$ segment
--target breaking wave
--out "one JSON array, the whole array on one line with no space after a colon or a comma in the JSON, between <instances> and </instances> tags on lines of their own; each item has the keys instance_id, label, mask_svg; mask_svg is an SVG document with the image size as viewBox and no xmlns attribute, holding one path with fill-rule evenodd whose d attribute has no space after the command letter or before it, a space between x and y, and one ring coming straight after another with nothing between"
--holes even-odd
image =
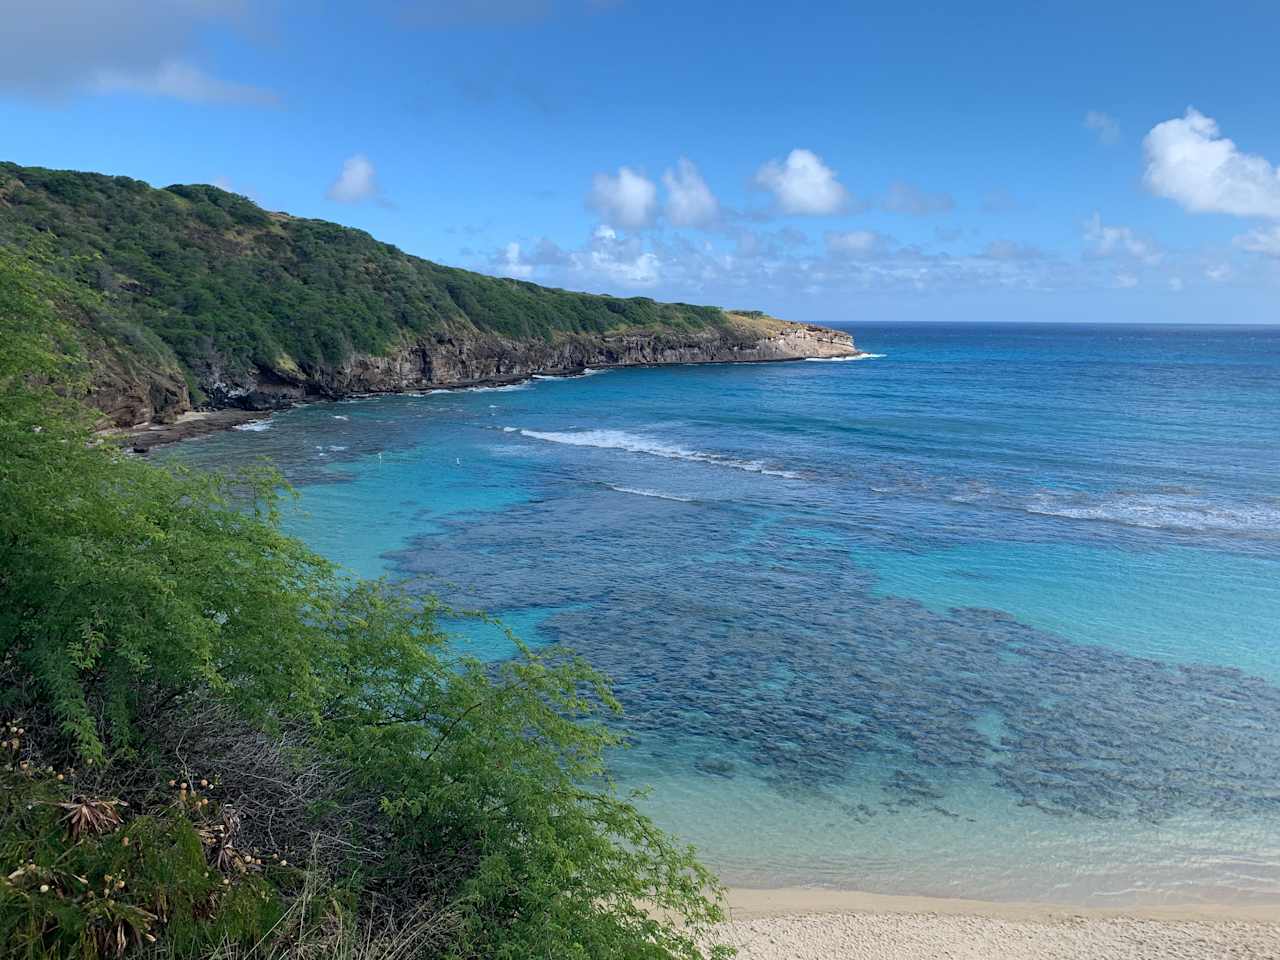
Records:
<instances>
[{"instance_id":1,"label":"breaking wave","mask_svg":"<svg viewBox=\"0 0 1280 960\"><path fill-rule=\"evenodd\" d=\"M682 496L645 488L635 488L609 484L609 489L622 493L673 501L689 503L695 502L694 498Z\"/></svg>"},{"instance_id":2,"label":"breaking wave","mask_svg":"<svg viewBox=\"0 0 1280 960\"><path fill-rule=\"evenodd\" d=\"M1261 504L1215 504L1186 496L1155 493L1120 493L1097 496L1074 494L1041 493L1032 496L1024 507L1030 513L1074 519L1115 523L1148 529L1244 533L1280 536L1280 506Z\"/></svg>"},{"instance_id":3,"label":"breaking wave","mask_svg":"<svg viewBox=\"0 0 1280 960\"><path fill-rule=\"evenodd\" d=\"M269 419L264 419L235 425L232 429L239 431L252 432L262 432L271 428L273 422Z\"/></svg>"},{"instance_id":4,"label":"breaking wave","mask_svg":"<svg viewBox=\"0 0 1280 960\"><path fill-rule=\"evenodd\" d=\"M750 472L790 479L801 479L801 474L771 467L759 460L743 460L712 453L691 450L654 439L615 430L600 429L577 432L548 432L520 430L521 436L547 442L576 446L619 450L676 460L717 465Z\"/></svg>"},{"instance_id":5,"label":"breaking wave","mask_svg":"<svg viewBox=\"0 0 1280 960\"><path fill-rule=\"evenodd\" d=\"M829 357L814 357L804 358L806 362L850 362L873 359L885 358L886 354L864 353L853 356Z\"/></svg>"}]
</instances>

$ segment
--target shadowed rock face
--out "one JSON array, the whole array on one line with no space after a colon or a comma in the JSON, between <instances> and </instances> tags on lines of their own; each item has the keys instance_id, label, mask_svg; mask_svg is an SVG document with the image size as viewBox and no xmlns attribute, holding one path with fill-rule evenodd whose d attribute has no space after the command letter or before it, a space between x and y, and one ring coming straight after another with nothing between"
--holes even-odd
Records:
<instances>
[{"instance_id":1,"label":"shadowed rock face","mask_svg":"<svg viewBox=\"0 0 1280 960\"><path fill-rule=\"evenodd\" d=\"M604 367L696 363L758 362L855 356L859 353L850 334L826 328L763 318L740 318L730 314L730 322L719 328L596 335L568 335L550 340L519 340L474 333L437 332L382 356L356 355L336 371L311 373L259 369L253 378L224 381L216 370L209 371L202 386L215 408L273 409L309 399L335 399L354 394L393 393L426 389L516 382L537 374L563 374Z\"/></svg>"},{"instance_id":2,"label":"shadowed rock face","mask_svg":"<svg viewBox=\"0 0 1280 960\"><path fill-rule=\"evenodd\" d=\"M329 372L258 368L248 376L232 376L214 364L195 376L210 409L272 410L313 399L337 399L354 394L395 393L437 388L510 383L537 375L581 372L584 368L695 363L759 362L852 356L860 354L850 334L822 327L732 314L724 327L610 335L567 335L551 340L519 340L477 333L436 332L381 356L358 353L340 368ZM91 399L117 427L169 422L194 408L181 370L132 364L114 352L97 358Z\"/></svg>"},{"instance_id":3,"label":"shadowed rock face","mask_svg":"<svg viewBox=\"0 0 1280 960\"><path fill-rule=\"evenodd\" d=\"M602 367L667 364L771 361L857 355L851 336L837 331L791 323L768 333L737 329L573 337L554 342L509 340L497 337L455 337L444 333L386 357L358 357L335 377L335 385L341 393L384 392L520 380L536 374L561 374Z\"/></svg>"}]
</instances>

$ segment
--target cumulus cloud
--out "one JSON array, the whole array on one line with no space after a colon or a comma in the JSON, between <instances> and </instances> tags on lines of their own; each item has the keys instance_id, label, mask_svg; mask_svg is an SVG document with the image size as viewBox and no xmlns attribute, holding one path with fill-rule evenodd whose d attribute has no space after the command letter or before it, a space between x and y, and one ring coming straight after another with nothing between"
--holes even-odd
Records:
<instances>
[{"instance_id":1,"label":"cumulus cloud","mask_svg":"<svg viewBox=\"0 0 1280 960\"><path fill-rule=\"evenodd\" d=\"M521 245L514 241L507 244L495 259L494 264L497 273L501 275L521 279L529 279L533 275L534 265L524 260L521 253Z\"/></svg>"},{"instance_id":2,"label":"cumulus cloud","mask_svg":"<svg viewBox=\"0 0 1280 960\"><path fill-rule=\"evenodd\" d=\"M652 181L623 165L615 177L605 173L598 173L594 176L592 188L588 198L588 206L597 212L608 223L627 228L640 228L652 224L656 208L657 188Z\"/></svg>"},{"instance_id":3,"label":"cumulus cloud","mask_svg":"<svg viewBox=\"0 0 1280 960\"><path fill-rule=\"evenodd\" d=\"M1259 228L1234 238L1234 244L1243 250L1268 256L1280 258L1280 225L1271 227Z\"/></svg>"},{"instance_id":4,"label":"cumulus cloud","mask_svg":"<svg viewBox=\"0 0 1280 960\"><path fill-rule=\"evenodd\" d=\"M654 286L660 280L660 261L653 252L645 250L640 239L636 237L622 238L610 227L602 226L595 231L585 249L569 253L569 267L574 273L597 277L626 288L642 288Z\"/></svg>"},{"instance_id":5,"label":"cumulus cloud","mask_svg":"<svg viewBox=\"0 0 1280 960\"><path fill-rule=\"evenodd\" d=\"M1091 244L1094 255L1104 257L1120 255L1131 257L1149 265L1159 264L1164 255L1155 244L1140 237L1130 227L1107 225L1103 223L1099 213L1095 212L1085 226L1085 238Z\"/></svg>"},{"instance_id":6,"label":"cumulus cloud","mask_svg":"<svg viewBox=\"0 0 1280 960\"><path fill-rule=\"evenodd\" d=\"M357 203L378 197L380 192L373 163L363 154L355 154L344 161L341 172L329 187L326 196L331 200L344 203Z\"/></svg>"},{"instance_id":7,"label":"cumulus cloud","mask_svg":"<svg viewBox=\"0 0 1280 960\"><path fill-rule=\"evenodd\" d=\"M857 230L842 232L827 232L824 237L827 251L830 255L853 257L870 257L886 252L893 243L889 238L876 232L867 230Z\"/></svg>"},{"instance_id":8,"label":"cumulus cloud","mask_svg":"<svg viewBox=\"0 0 1280 960\"><path fill-rule=\"evenodd\" d=\"M128 93L173 98L193 102L270 103L277 95L261 88L216 77L193 61L194 41L201 28L245 25L251 16L249 0L42 0L36 2L6 5L3 14L3 55L0 59L0 92L53 100L79 93Z\"/></svg>"},{"instance_id":9,"label":"cumulus cloud","mask_svg":"<svg viewBox=\"0 0 1280 960\"><path fill-rule=\"evenodd\" d=\"M1140 281L1138 277L1132 274L1126 273L1120 273L1115 275L1114 284L1117 288L1124 289L1129 289L1137 287Z\"/></svg>"},{"instance_id":10,"label":"cumulus cloud","mask_svg":"<svg viewBox=\"0 0 1280 960\"><path fill-rule=\"evenodd\" d=\"M274 93L257 87L227 82L212 76L192 64L177 60L170 60L161 64L153 71L139 72L110 68L99 71L88 84L88 89L97 93L130 93L160 97L167 97L192 102L266 104L275 103L278 99Z\"/></svg>"},{"instance_id":11,"label":"cumulus cloud","mask_svg":"<svg viewBox=\"0 0 1280 960\"><path fill-rule=\"evenodd\" d=\"M1152 193L1175 201L1191 212L1227 213L1242 216L1280 218L1280 171L1262 156L1241 152L1233 141L1222 136L1216 122L1189 106L1186 115L1157 124L1143 140L1146 158L1145 184Z\"/></svg>"},{"instance_id":12,"label":"cumulus cloud","mask_svg":"<svg viewBox=\"0 0 1280 960\"><path fill-rule=\"evenodd\" d=\"M793 149L783 161L772 160L763 165L756 174L756 183L773 193L778 207L783 213L805 215L827 215L837 213L849 203L848 191L838 182L836 171L826 165L818 155L806 149Z\"/></svg>"},{"instance_id":13,"label":"cumulus cloud","mask_svg":"<svg viewBox=\"0 0 1280 960\"><path fill-rule=\"evenodd\" d=\"M695 165L686 158L682 157L677 162L676 169L664 171L662 180L668 194L665 210L667 219L673 226L704 227L719 219L719 203Z\"/></svg>"},{"instance_id":14,"label":"cumulus cloud","mask_svg":"<svg viewBox=\"0 0 1280 960\"><path fill-rule=\"evenodd\" d=\"M1085 115L1083 125L1094 132L1101 143L1108 145L1118 142L1120 135L1120 129L1116 120L1105 112L1090 110Z\"/></svg>"},{"instance_id":15,"label":"cumulus cloud","mask_svg":"<svg viewBox=\"0 0 1280 960\"><path fill-rule=\"evenodd\" d=\"M949 193L928 193L907 182L897 181L891 185L882 203L883 208L891 212L921 216L949 212L955 207L954 200Z\"/></svg>"}]
</instances>

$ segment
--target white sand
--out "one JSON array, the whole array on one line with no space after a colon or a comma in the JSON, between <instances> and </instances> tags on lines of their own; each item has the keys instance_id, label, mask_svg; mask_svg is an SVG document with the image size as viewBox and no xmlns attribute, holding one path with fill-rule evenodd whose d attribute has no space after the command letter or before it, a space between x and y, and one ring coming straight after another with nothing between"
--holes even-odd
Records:
<instances>
[{"instance_id":1,"label":"white sand","mask_svg":"<svg viewBox=\"0 0 1280 960\"><path fill-rule=\"evenodd\" d=\"M731 920L721 929L721 941L738 948L740 960L1090 960L1147 960L1280 960L1280 908L1265 906L1204 906L1146 909L1129 911L1069 910L1042 906L880 896L849 892L793 889L768 891L732 890L729 897Z\"/></svg>"}]
</instances>

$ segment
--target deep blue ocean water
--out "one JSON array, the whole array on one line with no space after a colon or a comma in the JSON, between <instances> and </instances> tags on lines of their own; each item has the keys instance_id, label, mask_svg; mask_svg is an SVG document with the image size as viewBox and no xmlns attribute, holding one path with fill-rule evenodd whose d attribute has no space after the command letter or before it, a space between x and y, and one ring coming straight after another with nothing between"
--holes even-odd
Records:
<instances>
[{"instance_id":1,"label":"deep blue ocean water","mask_svg":"<svg viewBox=\"0 0 1280 960\"><path fill-rule=\"evenodd\" d=\"M500 616L530 643L566 642L613 675L636 743L615 760L623 784L654 788L643 805L665 826L693 842L731 885L815 884L884 892L1103 904L1280 899L1280 328L862 324L852 330L874 360L620 370L506 388L316 404L276 416L269 424L180 445L169 456L218 467L269 456L304 493L288 528L361 575L388 575ZM459 641L486 658L507 656L508 644L494 629L458 625Z\"/></svg>"}]
</instances>

